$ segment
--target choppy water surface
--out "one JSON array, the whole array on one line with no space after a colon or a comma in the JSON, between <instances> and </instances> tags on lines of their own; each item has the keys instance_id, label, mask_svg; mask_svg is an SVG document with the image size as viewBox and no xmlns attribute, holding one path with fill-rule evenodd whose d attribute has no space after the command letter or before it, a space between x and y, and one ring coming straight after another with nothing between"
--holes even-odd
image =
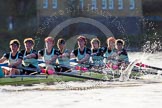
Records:
<instances>
[{"instance_id":1,"label":"choppy water surface","mask_svg":"<svg viewBox=\"0 0 162 108\"><path fill-rule=\"evenodd\" d=\"M145 108L143 107L152 108L160 108L161 105L162 107L161 99L162 101L162 80L161 76L146 76L146 80L132 80L125 82L96 82L92 81L80 82L65 82L67 83L62 82L56 83L53 85L40 84L32 86L1 86L0 89L0 107L3 108L26 108L30 107L49 108L76 108L81 107L81 108L85 107L94 108L102 107L104 108L108 107L119 108L123 107L128 108ZM141 61L143 62L153 66L157 66L162 67L161 64L162 56L161 58L162 53L151 54L135 53L129 53L130 59L132 60L140 57Z\"/></svg>"}]
</instances>

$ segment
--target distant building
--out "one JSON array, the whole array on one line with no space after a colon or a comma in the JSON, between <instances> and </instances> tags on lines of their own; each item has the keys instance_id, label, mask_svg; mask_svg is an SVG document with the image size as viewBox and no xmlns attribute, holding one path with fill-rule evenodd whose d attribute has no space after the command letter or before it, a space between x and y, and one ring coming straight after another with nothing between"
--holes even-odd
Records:
<instances>
[{"instance_id":1,"label":"distant building","mask_svg":"<svg viewBox=\"0 0 162 108\"><path fill-rule=\"evenodd\" d=\"M60 24L72 18L79 18L79 17L83 18L87 18L94 19L91 21L95 21L100 23L106 26L115 36L126 35L137 35L142 33L142 20L143 16L142 7L142 0L37 0L37 17L39 22L40 28L40 33L46 32L49 33L56 27ZM82 33L86 34L90 34L99 36L106 35L110 35L108 34L103 34L99 28L99 26L94 26L91 24L87 22L85 24L84 20L83 22L79 22L69 23L69 25L64 26L63 31L61 31L56 35L74 35Z\"/></svg>"}]
</instances>

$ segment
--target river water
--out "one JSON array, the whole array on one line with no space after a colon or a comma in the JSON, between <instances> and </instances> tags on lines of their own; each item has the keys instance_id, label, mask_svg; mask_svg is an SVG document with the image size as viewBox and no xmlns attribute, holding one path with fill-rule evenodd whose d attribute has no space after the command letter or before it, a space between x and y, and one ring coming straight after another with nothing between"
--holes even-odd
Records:
<instances>
[{"instance_id":1,"label":"river water","mask_svg":"<svg viewBox=\"0 0 162 108\"><path fill-rule=\"evenodd\" d=\"M155 76L151 75L144 78L146 79L140 80L135 80L133 79L129 81L123 82L97 82L93 81L79 82L62 82L56 83L53 85L39 84L32 86L0 86L0 108L27 108L31 107L48 108L81 108L85 107L90 108L100 108L98 107L106 108L110 107L115 108L122 108L120 107L129 108L160 108L162 105L162 77L160 76ZM153 66L161 67L162 53L151 54L137 53L129 53L130 60L138 59L140 58L142 62L150 65Z\"/></svg>"}]
</instances>

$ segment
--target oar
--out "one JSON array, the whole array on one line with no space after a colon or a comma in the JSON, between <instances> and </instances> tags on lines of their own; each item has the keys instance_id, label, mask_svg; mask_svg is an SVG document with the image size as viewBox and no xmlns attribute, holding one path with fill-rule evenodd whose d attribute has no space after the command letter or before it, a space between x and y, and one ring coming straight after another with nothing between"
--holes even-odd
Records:
<instances>
[{"instance_id":1,"label":"oar","mask_svg":"<svg viewBox=\"0 0 162 108\"><path fill-rule=\"evenodd\" d=\"M47 73L53 73L57 75L67 76L72 77L85 79L99 81L109 81L111 80L106 80L98 78L91 77L78 75L74 74L66 73L68 72L50 72L53 70L48 70ZM43 71L42 69L41 72Z\"/></svg>"},{"instance_id":2,"label":"oar","mask_svg":"<svg viewBox=\"0 0 162 108\"><path fill-rule=\"evenodd\" d=\"M57 75L67 76L72 77L85 79L89 80L102 81L111 81L109 80L108 80L97 78L85 76L77 75L72 74L68 73L60 72L56 72Z\"/></svg>"},{"instance_id":3,"label":"oar","mask_svg":"<svg viewBox=\"0 0 162 108\"><path fill-rule=\"evenodd\" d=\"M64 72L50 72L53 70L49 70L46 72L50 73L54 73L54 75L57 74L55 75L67 76L72 77L85 79L99 81L109 81L111 80L106 80L92 77L85 76L77 75L72 74ZM39 73L42 73L43 70L40 70Z\"/></svg>"},{"instance_id":4,"label":"oar","mask_svg":"<svg viewBox=\"0 0 162 108\"><path fill-rule=\"evenodd\" d=\"M8 66L8 63L1 63L0 66Z\"/></svg>"},{"instance_id":5,"label":"oar","mask_svg":"<svg viewBox=\"0 0 162 108\"><path fill-rule=\"evenodd\" d=\"M149 68L151 68L157 70L162 70L162 68L153 66L148 65L140 63L137 63L136 66L144 67Z\"/></svg>"},{"instance_id":6,"label":"oar","mask_svg":"<svg viewBox=\"0 0 162 108\"><path fill-rule=\"evenodd\" d=\"M20 77L25 78L23 77L36 78L47 78L47 76L45 75L5 75L5 78L11 78Z\"/></svg>"}]
</instances>

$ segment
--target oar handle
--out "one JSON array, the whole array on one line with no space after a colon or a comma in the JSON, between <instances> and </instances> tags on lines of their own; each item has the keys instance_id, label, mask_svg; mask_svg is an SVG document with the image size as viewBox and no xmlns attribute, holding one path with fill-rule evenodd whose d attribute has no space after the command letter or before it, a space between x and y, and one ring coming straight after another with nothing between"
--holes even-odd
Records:
<instances>
[{"instance_id":1,"label":"oar handle","mask_svg":"<svg viewBox=\"0 0 162 108\"><path fill-rule=\"evenodd\" d=\"M8 66L8 63L3 63L1 64L0 65L1 66Z\"/></svg>"}]
</instances>

